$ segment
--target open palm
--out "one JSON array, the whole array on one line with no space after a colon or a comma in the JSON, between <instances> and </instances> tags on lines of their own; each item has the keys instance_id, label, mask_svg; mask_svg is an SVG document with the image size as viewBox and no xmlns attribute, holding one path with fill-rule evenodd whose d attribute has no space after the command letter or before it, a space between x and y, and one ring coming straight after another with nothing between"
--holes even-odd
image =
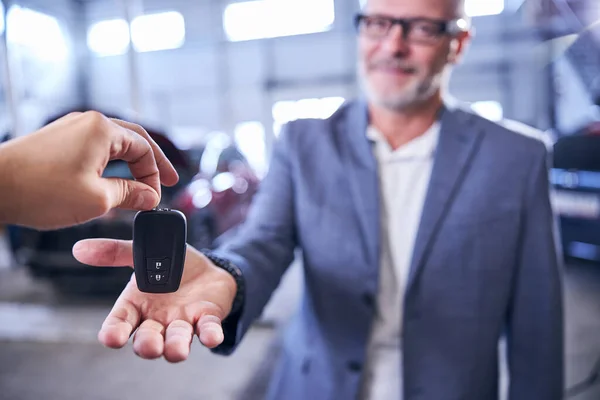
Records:
<instances>
[{"instance_id":1,"label":"open palm","mask_svg":"<svg viewBox=\"0 0 600 400\"><path fill-rule=\"evenodd\" d=\"M225 271L213 265L204 255L192 248L188 247L183 275L179 289L175 293L159 294L144 293L138 290L134 274L105 320L98 335L99 341L109 348L122 348L134 331L133 346L134 352L139 356L146 359L152 359L164 356L168 362L179 362L188 358L194 333L198 336L202 344L210 348L218 346L224 339L221 322L230 312L236 290L235 280ZM101 239L92 239L79 242L73 247L73 254L78 261L88 265L114 267L133 265L132 243L128 241Z\"/></svg>"}]
</instances>

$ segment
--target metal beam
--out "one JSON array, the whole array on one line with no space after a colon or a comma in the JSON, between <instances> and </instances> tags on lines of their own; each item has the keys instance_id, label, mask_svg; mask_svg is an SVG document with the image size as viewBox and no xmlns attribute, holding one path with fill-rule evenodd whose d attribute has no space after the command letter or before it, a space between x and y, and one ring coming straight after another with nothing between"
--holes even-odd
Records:
<instances>
[{"instance_id":1,"label":"metal beam","mask_svg":"<svg viewBox=\"0 0 600 400\"><path fill-rule=\"evenodd\" d=\"M132 23L135 18L143 13L143 0L121 0L122 5L125 18L128 24L130 40L127 52L128 62L128 74L130 91L131 111L131 118L136 122L142 120L141 94L138 61L138 54L133 45L132 30Z\"/></svg>"}]
</instances>

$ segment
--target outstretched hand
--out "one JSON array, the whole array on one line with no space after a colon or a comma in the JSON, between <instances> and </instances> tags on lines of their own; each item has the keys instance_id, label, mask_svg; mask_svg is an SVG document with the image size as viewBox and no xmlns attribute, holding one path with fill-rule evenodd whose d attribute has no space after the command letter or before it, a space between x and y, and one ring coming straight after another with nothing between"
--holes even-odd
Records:
<instances>
[{"instance_id":1,"label":"outstretched hand","mask_svg":"<svg viewBox=\"0 0 600 400\"><path fill-rule=\"evenodd\" d=\"M211 261L198 251L188 246L184 270L180 286L177 292L165 294L151 294L138 291L134 273L131 279L117 300L102 326L98 335L99 341L106 346L112 348L122 348L134 332L133 349L138 356L145 359L154 359L163 356L168 362L179 362L187 359L194 334L198 336L202 344L209 348L214 348L223 342L224 338L221 322L230 312L237 288L235 281L227 272L215 266ZM132 243L128 241L101 239L91 239L78 242L72 250L75 258L84 264L113 267L133 265Z\"/></svg>"}]
</instances>

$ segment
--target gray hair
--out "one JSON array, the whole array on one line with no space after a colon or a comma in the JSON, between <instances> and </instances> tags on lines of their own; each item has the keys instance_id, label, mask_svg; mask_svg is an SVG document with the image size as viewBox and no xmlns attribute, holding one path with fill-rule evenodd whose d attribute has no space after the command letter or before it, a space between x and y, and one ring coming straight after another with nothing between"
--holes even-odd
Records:
<instances>
[{"instance_id":1,"label":"gray hair","mask_svg":"<svg viewBox=\"0 0 600 400\"><path fill-rule=\"evenodd\" d=\"M465 1L467 0L453 0L456 4L457 17L466 17L465 6ZM361 11L365 11L364 10L368 2L368 0L359 0L360 8Z\"/></svg>"}]
</instances>

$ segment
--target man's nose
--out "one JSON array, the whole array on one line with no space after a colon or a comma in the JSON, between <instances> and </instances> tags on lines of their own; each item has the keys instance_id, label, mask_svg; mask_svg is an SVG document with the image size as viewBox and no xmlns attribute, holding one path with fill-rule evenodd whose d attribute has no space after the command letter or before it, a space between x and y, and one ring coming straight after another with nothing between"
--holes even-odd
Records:
<instances>
[{"instance_id":1,"label":"man's nose","mask_svg":"<svg viewBox=\"0 0 600 400\"><path fill-rule=\"evenodd\" d=\"M392 26L387 35L383 40L382 46L385 50L391 54L407 54L409 50L409 44L407 40L405 31L405 27L398 24Z\"/></svg>"}]
</instances>

